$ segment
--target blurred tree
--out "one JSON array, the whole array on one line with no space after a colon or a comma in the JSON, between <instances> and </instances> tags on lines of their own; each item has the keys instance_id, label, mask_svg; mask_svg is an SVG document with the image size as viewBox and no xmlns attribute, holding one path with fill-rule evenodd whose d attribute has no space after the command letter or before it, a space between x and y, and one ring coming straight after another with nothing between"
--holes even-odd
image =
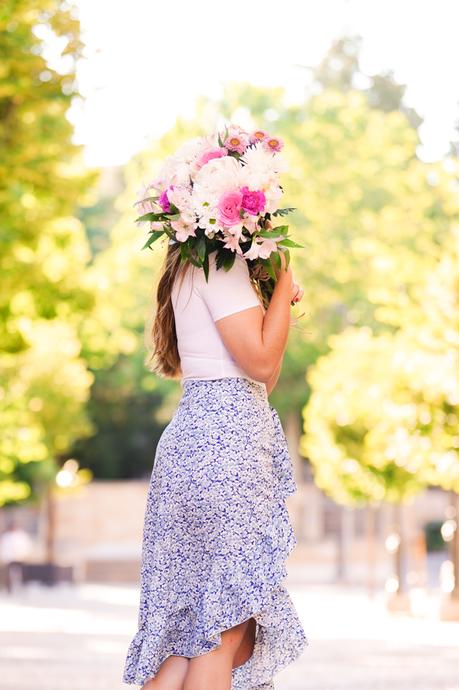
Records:
<instances>
[{"instance_id":1,"label":"blurred tree","mask_svg":"<svg viewBox=\"0 0 459 690\"><path fill-rule=\"evenodd\" d=\"M298 428L298 409L307 402L309 391L304 379L306 367L328 348L327 337L351 324L372 324L376 329L375 306L368 293L371 288L386 284L389 271L394 290L399 289L398 270L405 272L412 268L411 278L415 281L415 263L423 251L435 251L442 231L443 204L441 194L451 198L451 191L441 184L437 201L428 177L435 175L435 169L421 163L416 154L419 139L416 129L421 120L404 105L404 87L398 88L390 75L363 76L359 66L359 38L349 37L337 41L312 76L320 92L298 104L288 102L282 88L256 88L249 84L228 84L219 102L201 102L208 121L217 120L219 116L275 132L286 139L285 153L290 162L290 173L285 176L285 205L297 207L298 211L288 219L305 250L292 251L293 272L306 289L302 303L293 313L307 313L292 330L280 380L273 394L273 401L285 419L290 418L289 428ZM390 267L378 261L381 246L393 247L398 262ZM397 98L386 96L391 89L399 94ZM292 446L298 446L298 438L291 437ZM414 199L421 203L414 209Z\"/></svg>"},{"instance_id":2,"label":"blurred tree","mask_svg":"<svg viewBox=\"0 0 459 690\"><path fill-rule=\"evenodd\" d=\"M155 444L179 396L179 382L162 379L152 374L145 366L147 330L155 311L155 291L166 250L164 238L150 250L140 251L146 239L146 227L135 225L136 211L134 204L140 186L152 179L166 156L174 152L181 142L200 133L197 125L178 120L174 128L133 158L125 168L121 183L115 170L104 171L100 180L103 202L110 215L116 214L116 222L108 228L106 215L84 211L84 217L89 218L92 225L91 236L98 246L86 279L95 299L95 309L82 325L83 354L95 379L88 411L92 423L97 432L90 438L76 440L71 452L78 457L82 465L91 469L97 478L130 478L147 476L152 470ZM104 227L110 233L104 238Z\"/></svg>"},{"instance_id":3,"label":"blurred tree","mask_svg":"<svg viewBox=\"0 0 459 690\"><path fill-rule=\"evenodd\" d=\"M362 71L360 63L360 55L362 43L362 37L358 35L345 35L335 40L318 66L312 69L313 84L321 89L331 89L343 92L354 91L360 91L366 96L368 104L372 107L386 112L399 111L404 114L413 128L418 129L424 119L411 107L405 103L406 85L395 81L394 72L390 70L383 73L368 75Z\"/></svg>"},{"instance_id":4,"label":"blurred tree","mask_svg":"<svg viewBox=\"0 0 459 690\"><path fill-rule=\"evenodd\" d=\"M75 218L74 209L90 188L94 178L84 171L79 148L72 143L72 127L66 116L70 106L78 94L75 78L75 62L82 52L78 22L69 3L56 0L6 0L0 6L0 51L2 58L0 69L0 212L2 220L0 264L2 287L0 296L0 505L28 499L38 487L54 478L58 459L65 454L74 439L92 432L84 410L92 379L81 356L78 327L93 305L93 298L84 281L84 272L91 255L82 224Z\"/></svg>"},{"instance_id":5,"label":"blurred tree","mask_svg":"<svg viewBox=\"0 0 459 690\"><path fill-rule=\"evenodd\" d=\"M301 446L313 463L316 483L338 502L388 501L401 503L425 487L435 485L453 493L450 519L445 533L453 545L451 549L455 586L451 596L459 598L459 537L456 495L459 491L459 232L454 225L434 270L422 276L409 302L384 307L384 317L400 327L396 332L375 336L368 327L348 330L330 338L331 353L319 359L308 375L313 392L305 412L305 433Z\"/></svg>"},{"instance_id":6,"label":"blurred tree","mask_svg":"<svg viewBox=\"0 0 459 690\"><path fill-rule=\"evenodd\" d=\"M247 84L227 84L220 100L201 99L197 104L195 117L189 123L179 120L167 134L135 158L126 169L126 190L115 202L121 216L113 229L110 246L96 258L93 269L94 287L99 284L106 294L105 304L97 324L89 320L85 326L88 355L94 370L105 365L107 349L97 353L98 328L101 323L114 344L119 336L134 353L141 345L143 326L154 298L153 290L164 252L159 244L151 252L139 252L144 239L133 224L136 190L154 175L164 157L174 151L186 138L208 132L224 121L238 121L247 126L260 127L284 136L286 143L285 152L290 162L290 173L285 176L285 203L299 208L289 219L300 242L306 245L306 250L292 251L294 272L307 291L302 304L293 310L297 315L304 310L306 314L292 330L280 380L273 394L273 401L293 432L291 443L297 446L301 427L300 409L307 402L308 392L304 377L307 366L328 349L327 337L351 324L369 324L384 331L389 325L376 321L374 295L391 284L394 292L409 289L408 273L415 284L417 270L427 270L438 247L452 195L447 182L434 189L430 183L437 167L421 163L416 156L418 134L400 111L387 112L369 106L367 95L355 90L326 90L301 105L287 104L282 88L257 88ZM176 384L166 381L166 390L176 391ZM137 286L128 294L126 284ZM91 338L91 329L96 331L96 338Z\"/></svg>"}]
</instances>

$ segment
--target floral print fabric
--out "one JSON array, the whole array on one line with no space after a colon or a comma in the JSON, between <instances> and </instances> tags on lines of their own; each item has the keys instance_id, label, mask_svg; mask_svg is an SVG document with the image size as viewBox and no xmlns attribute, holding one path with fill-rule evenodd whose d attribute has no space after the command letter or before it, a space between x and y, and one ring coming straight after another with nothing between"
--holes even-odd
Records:
<instances>
[{"instance_id":1,"label":"floral print fabric","mask_svg":"<svg viewBox=\"0 0 459 690\"><path fill-rule=\"evenodd\" d=\"M215 379L187 379L183 381L183 394L171 420L164 430L157 446L148 494L144 526L141 571L141 586L138 630L129 647L123 677L125 683L141 685L156 674L162 662L171 654L189 657L201 655L221 645L221 632L254 616L257 624L254 652L248 661L233 669L232 690L272 690L275 673L300 655L308 641L289 595L282 582L286 574L285 561L296 542L284 499L296 490L287 443L277 411L270 405L264 385L243 377L223 377Z\"/></svg>"}]
</instances>

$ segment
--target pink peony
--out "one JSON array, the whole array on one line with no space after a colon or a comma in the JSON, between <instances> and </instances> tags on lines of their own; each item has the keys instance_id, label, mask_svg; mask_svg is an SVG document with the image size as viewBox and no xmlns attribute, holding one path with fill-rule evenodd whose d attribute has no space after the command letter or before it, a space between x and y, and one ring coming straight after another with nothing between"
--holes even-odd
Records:
<instances>
[{"instance_id":1,"label":"pink peony","mask_svg":"<svg viewBox=\"0 0 459 690\"><path fill-rule=\"evenodd\" d=\"M264 192L260 190L256 191L250 191L247 186L243 186L241 190L243 195L241 207L251 215L257 215L263 211L265 207L266 201Z\"/></svg>"},{"instance_id":2,"label":"pink peony","mask_svg":"<svg viewBox=\"0 0 459 690\"><path fill-rule=\"evenodd\" d=\"M203 154L200 157L196 162L196 167L199 169L211 160L223 157L229 155L226 148L217 147L219 148L214 148L207 151Z\"/></svg>"},{"instance_id":3,"label":"pink peony","mask_svg":"<svg viewBox=\"0 0 459 690\"><path fill-rule=\"evenodd\" d=\"M240 213L243 195L240 191L234 191L232 192L228 192L222 195L218 204L219 220L222 225L226 227L230 227L239 224L241 221Z\"/></svg>"}]
</instances>

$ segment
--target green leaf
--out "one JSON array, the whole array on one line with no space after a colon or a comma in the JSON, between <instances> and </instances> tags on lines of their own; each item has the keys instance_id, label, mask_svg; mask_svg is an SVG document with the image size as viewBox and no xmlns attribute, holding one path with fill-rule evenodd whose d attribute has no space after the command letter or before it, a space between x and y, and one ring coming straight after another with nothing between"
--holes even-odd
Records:
<instances>
[{"instance_id":1,"label":"green leaf","mask_svg":"<svg viewBox=\"0 0 459 690\"><path fill-rule=\"evenodd\" d=\"M280 234L285 234L274 230L262 230L257 233L257 237L258 236L266 238L274 238L279 237Z\"/></svg>"},{"instance_id":2,"label":"green leaf","mask_svg":"<svg viewBox=\"0 0 459 690\"><path fill-rule=\"evenodd\" d=\"M193 265L199 268L202 268L202 263L194 258L192 254L190 253L188 257L188 261Z\"/></svg>"},{"instance_id":3,"label":"green leaf","mask_svg":"<svg viewBox=\"0 0 459 690\"><path fill-rule=\"evenodd\" d=\"M216 258L216 267L219 271L222 267L226 270L229 270L232 266L235 260L235 252L234 252L227 248L223 248L218 251Z\"/></svg>"},{"instance_id":4,"label":"green leaf","mask_svg":"<svg viewBox=\"0 0 459 690\"><path fill-rule=\"evenodd\" d=\"M209 269L209 263L208 254L206 254L203 264L203 269L205 277L206 283L208 283Z\"/></svg>"},{"instance_id":5,"label":"green leaf","mask_svg":"<svg viewBox=\"0 0 459 690\"><path fill-rule=\"evenodd\" d=\"M276 264L279 269L281 268L281 260L280 253L278 252L273 252L271 255L271 256L273 260Z\"/></svg>"},{"instance_id":6,"label":"green leaf","mask_svg":"<svg viewBox=\"0 0 459 690\"><path fill-rule=\"evenodd\" d=\"M181 261L186 261L188 260L189 252L186 243L181 243L180 248Z\"/></svg>"},{"instance_id":7,"label":"green leaf","mask_svg":"<svg viewBox=\"0 0 459 690\"><path fill-rule=\"evenodd\" d=\"M297 209L293 207L286 207L288 208L284 208L278 209L271 214L274 216L280 216L282 217L286 215L291 212L296 211Z\"/></svg>"},{"instance_id":8,"label":"green leaf","mask_svg":"<svg viewBox=\"0 0 459 690\"><path fill-rule=\"evenodd\" d=\"M206 255L206 242L205 237L200 237L197 242L195 247L199 258L201 262L203 262Z\"/></svg>"},{"instance_id":9,"label":"green leaf","mask_svg":"<svg viewBox=\"0 0 459 690\"><path fill-rule=\"evenodd\" d=\"M299 248L304 248L304 245L301 245L288 238L285 238L277 243L282 246L283 246Z\"/></svg>"},{"instance_id":10,"label":"green leaf","mask_svg":"<svg viewBox=\"0 0 459 690\"><path fill-rule=\"evenodd\" d=\"M146 248L152 247L150 246L164 234L164 230L160 230L162 231L153 231L147 241L142 248L142 250Z\"/></svg>"},{"instance_id":11,"label":"green leaf","mask_svg":"<svg viewBox=\"0 0 459 690\"><path fill-rule=\"evenodd\" d=\"M155 201L159 199L159 196L150 196L138 201L137 201L133 204L134 206L142 203L148 201Z\"/></svg>"},{"instance_id":12,"label":"green leaf","mask_svg":"<svg viewBox=\"0 0 459 690\"><path fill-rule=\"evenodd\" d=\"M276 275L271 262L270 259L262 259L261 262L266 268L271 278L275 281L276 279Z\"/></svg>"},{"instance_id":13,"label":"green leaf","mask_svg":"<svg viewBox=\"0 0 459 690\"><path fill-rule=\"evenodd\" d=\"M290 253L288 249L286 249L285 252L286 264L286 268L288 268L290 261Z\"/></svg>"},{"instance_id":14,"label":"green leaf","mask_svg":"<svg viewBox=\"0 0 459 690\"><path fill-rule=\"evenodd\" d=\"M167 214L161 213L156 213L150 212L148 213L143 215L137 218L135 221L136 222L157 221L168 220L169 216Z\"/></svg>"}]
</instances>

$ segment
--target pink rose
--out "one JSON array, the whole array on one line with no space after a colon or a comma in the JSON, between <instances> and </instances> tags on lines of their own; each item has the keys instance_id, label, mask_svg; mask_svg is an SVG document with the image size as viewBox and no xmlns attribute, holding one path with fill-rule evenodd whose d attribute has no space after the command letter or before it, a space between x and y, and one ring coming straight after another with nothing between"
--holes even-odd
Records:
<instances>
[{"instance_id":1,"label":"pink rose","mask_svg":"<svg viewBox=\"0 0 459 690\"><path fill-rule=\"evenodd\" d=\"M241 207L251 215L257 215L263 211L265 207L266 202L266 198L264 192L260 190L258 191L249 191L248 187L246 186L241 189L243 195Z\"/></svg>"},{"instance_id":2,"label":"pink rose","mask_svg":"<svg viewBox=\"0 0 459 690\"><path fill-rule=\"evenodd\" d=\"M240 191L235 191L223 194L218 204L219 218L220 223L226 227L230 227L239 224L241 221L240 213L243 195Z\"/></svg>"},{"instance_id":3,"label":"pink rose","mask_svg":"<svg viewBox=\"0 0 459 690\"><path fill-rule=\"evenodd\" d=\"M207 151L197 160L196 165L199 169L211 160L223 157L228 154L227 149L219 147L217 148L211 149Z\"/></svg>"}]
</instances>

